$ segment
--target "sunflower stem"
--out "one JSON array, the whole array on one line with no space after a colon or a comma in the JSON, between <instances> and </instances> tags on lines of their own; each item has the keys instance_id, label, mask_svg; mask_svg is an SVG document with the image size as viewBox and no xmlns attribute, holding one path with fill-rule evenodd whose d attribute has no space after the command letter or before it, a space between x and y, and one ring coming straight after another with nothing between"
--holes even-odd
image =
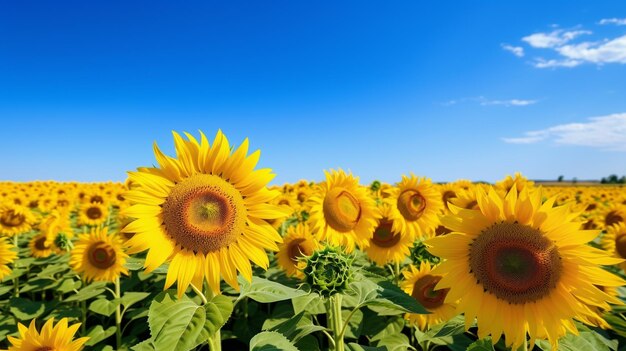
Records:
<instances>
[{"instance_id":1,"label":"sunflower stem","mask_svg":"<svg viewBox=\"0 0 626 351\"><path fill-rule=\"evenodd\" d=\"M201 290L192 283L190 285L193 291L201 298L203 305L206 305L208 302L207 297L203 294Z\"/></svg>"},{"instance_id":2,"label":"sunflower stem","mask_svg":"<svg viewBox=\"0 0 626 351\"><path fill-rule=\"evenodd\" d=\"M343 340L343 324L342 319L341 310L342 294L335 294L329 298L330 309L331 327L333 331L334 343L334 351L345 351L345 346Z\"/></svg>"},{"instance_id":3,"label":"sunflower stem","mask_svg":"<svg viewBox=\"0 0 626 351\"><path fill-rule=\"evenodd\" d=\"M209 350L212 351L220 351L222 350L221 345L221 328L216 331L214 335L210 336L209 335L208 342ZM204 300L203 300L205 304L209 302L214 296L214 294L210 286L207 286L206 292L204 296ZM191 284L193 290L194 286L195 285Z\"/></svg>"},{"instance_id":4,"label":"sunflower stem","mask_svg":"<svg viewBox=\"0 0 626 351\"><path fill-rule=\"evenodd\" d=\"M116 330L116 343L118 351L121 347L122 340L121 327L121 320L122 322L121 313L121 303L118 302L116 308L115 314ZM120 280L119 275L115 281L115 299L121 299L120 284Z\"/></svg>"},{"instance_id":5,"label":"sunflower stem","mask_svg":"<svg viewBox=\"0 0 626 351\"><path fill-rule=\"evenodd\" d=\"M81 327L81 334L82 336L86 336L87 330L87 305L85 300L84 300L82 301L81 302L81 313L82 321L80 329Z\"/></svg>"},{"instance_id":6,"label":"sunflower stem","mask_svg":"<svg viewBox=\"0 0 626 351\"><path fill-rule=\"evenodd\" d=\"M394 267L394 273L396 284L398 284L400 280L400 263L397 261L396 260Z\"/></svg>"},{"instance_id":7,"label":"sunflower stem","mask_svg":"<svg viewBox=\"0 0 626 351\"><path fill-rule=\"evenodd\" d=\"M13 279L14 287L14 295L15 297L19 297L19 277L17 277ZM13 237L14 245L18 252L19 255L19 235L16 233ZM19 266L16 264L14 264L15 268L16 268Z\"/></svg>"}]
</instances>

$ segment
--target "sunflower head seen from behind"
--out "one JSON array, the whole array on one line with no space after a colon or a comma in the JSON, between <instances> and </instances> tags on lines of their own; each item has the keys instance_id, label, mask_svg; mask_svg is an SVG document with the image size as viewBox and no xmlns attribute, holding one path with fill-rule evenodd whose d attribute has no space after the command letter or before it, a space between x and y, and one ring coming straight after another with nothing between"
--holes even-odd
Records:
<instances>
[{"instance_id":1,"label":"sunflower head seen from behind","mask_svg":"<svg viewBox=\"0 0 626 351\"><path fill-rule=\"evenodd\" d=\"M494 189L477 191L478 210L464 209L450 205L454 215L442 217L442 222L452 233L426 240L430 252L445 260L432 272L443 276L436 289L449 289L446 301L459 301L458 312L465 314L466 329L470 327L476 317L479 338L491 335L494 343L504 335L506 345L515 349L524 344L528 334L532 346L536 339L548 339L555 348L558 344L558 339L567 332L578 333L573 319L597 326L602 319L598 311L611 309L609 303L620 304L620 300L601 291L597 286L614 287L624 285L624 280L605 271L601 266L619 263L618 259L609 257L605 252L587 245L600 232L580 229L581 223L573 220L579 215L571 212L569 206L554 206L555 196L542 203L543 195L541 189L526 188L518 194L516 187L511 187L505 198Z\"/></svg>"},{"instance_id":2,"label":"sunflower head seen from behind","mask_svg":"<svg viewBox=\"0 0 626 351\"><path fill-rule=\"evenodd\" d=\"M281 218L289 214L282 209L269 203L278 195L278 191L269 191L266 186L274 176L269 168L255 170L260 154L259 150L248 155L249 143L247 139L235 150L220 130L212 143L201 133L200 141L185 132L186 140L174 131L175 157L166 156L155 144L154 151L159 167L145 167L129 173L131 188L123 197L133 204L122 211L122 215L135 219L122 230L134 234L127 242L132 253L148 250L145 263L146 270L151 271L166 262L170 263L167 273L165 289L177 282L178 294L182 296L191 283L200 289L205 279L214 293L219 293L221 277L231 286L238 290L237 275L239 271L249 282L252 277L251 261L266 269L270 263L265 250L278 250L277 242L283 241L278 233L266 220Z\"/></svg>"}]
</instances>

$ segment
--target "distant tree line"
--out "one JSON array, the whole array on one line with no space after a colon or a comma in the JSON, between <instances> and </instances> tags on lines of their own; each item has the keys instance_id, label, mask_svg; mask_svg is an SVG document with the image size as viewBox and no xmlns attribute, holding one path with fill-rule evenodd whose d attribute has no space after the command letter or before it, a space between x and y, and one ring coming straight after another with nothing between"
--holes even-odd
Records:
<instances>
[{"instance_id":1,"label":"distant tree line","mask_svg":"<svg viewBox=\"0 0 626 351\"><path fill-rule=\"evenodd\" d=\"M622 176L620 179L617 175L614 174L610 175L611 176L601 178L601 183L604 184L626 184L626 176Z\"/></svg>"}]
</instances>

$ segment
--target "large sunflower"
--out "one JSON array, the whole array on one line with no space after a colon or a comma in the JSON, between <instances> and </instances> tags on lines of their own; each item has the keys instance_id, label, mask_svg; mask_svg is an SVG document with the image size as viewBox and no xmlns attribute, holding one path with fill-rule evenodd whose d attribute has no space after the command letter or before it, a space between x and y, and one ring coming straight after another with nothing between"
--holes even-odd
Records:
<instances>
[{"instance_id":1,"label":"large sunflower","mask_svg":"<svg viewBox=\"0 0 626 351\"><path fill-rule=\"evenodd\" d=\"M37 218L28 207L23 206L8 202L0 204L0 234L11 236L24 233L30 231L37 220Z\"/></svg>"},{"instance_id":2,"label":"large sunflower","mask_svg":"<svg viewBox=\"0 0 626 351\"><path fill-rule=\"evenodd\" d=\"M24 324L18 323L19 338L8 336L8 340L12 345L6 351L41 351L45 350L64 351L78 351L83 349L83 345L89 340L89 337L84 337L73 340L75 334L78 330L81 324L79 323L68 326L68 318L63 318L54 326L54 318L49 318L39 333L36 328L35 319L32 320L28 328Z\"/></svg>"},{"instance_id":3,"label":"large sunflower","mask_svg":"<svg viewBox=\"0 0 626 351\"><path fill-rule=\"evenodd\" d=\"M166 261L170 261L165 284L167 289L177 280L179 296L183 294L191 283L200 288L205 278L215 294L220 292L220 274L232 288L238 289L237 276L238 271L250 282L252 275L250 260L266 269L269 263L265 249L278 250L277 242L282 242L282 237L264 220L280 218L289 215L282 208L269 204L279 193L268 190L266 185L274 176L269 169L254 170L260 155L259 150L248 156L248 139L234 152L222 132L218 131L212 146L202 132L200 143L189 133L186 140L173 132L177 158L167 157L154 145L154 153L161 168L139 168L137 172L128 172L133 185L124 197L134 205L122 211L122 215L137 219L125 226L123 232L136 233L128 242L131 253L148 250L145 265L146 271L152 271Z\"/></svg>"},{"instance_id":4,"label":"large sunflower","mask_svg":"<svg viewBox=\"0 0 626 351\"><path fill-rule=\"evenodd\" d=\"M9 243L6 237L0 237L0 280L11 273L11 269L6 265L13 262L18 256L16 252L12 250L15 246Z\"/></svg>"},{"instance_id":5,"label":"large sunflower","mask_svg":"<svg viewBox=\"0 0 626 351\"><path fill-rule=\"evenodd\" d=\"M599 265L614 264L621 261L585 244L597 236L598 231L579 230L581 223L572 221L579 214L572 214L567 206L554 207L554 196L543 203L541 189L525 189L518 195L516 187L512 187L504 199L493 187L488 193L477 191L478 210L471 210L450 206L455 215L443 217L442 221L453 233L426 241L430 252L445 259L432 273L445 275L436 287L440 289L450 288L446 301L459 300L458 311L465 314L466 329L477 319L479 338L491 335L495 344L504 333L507 346L518 347L524 343L528 333L532 344L538 339L548 339L555 348L559 338L568 332L578 333L572 319L596 325L601 318L591 306L607 310L611 308L607 302L619 304L619 300L601 291L596 285L611 287L624 285L624 281L602 269Z\"/></svg>"},{"instance_id":6,"label":"large sunflower","mask_svg":"<svg viewBox=\"0 0 626 351\"><path fill-rule=\"evenodd\" d=\"M390 191L390 196L385 200L393 207L389 217L393 222L393 231L400 234L410 236L411 240L430 237L434 236L435 230L439 223L439 214L444 210L441 194L434 188L430 179L424 178L418 178L412 174L409 177L402 175L402 181Z\"/></svg>"},{"instance_id":7,"label":"large sunflower","mask_svg":"<svg viewBox=\"0 0 626 351\"><path fill-rule=\"evenodd\" d=\"M601 241L603 248L608 251L612 255L621 259L626 259L626 223L620 221L619 223L609 226L606 233L603 237ZM620 264L620 268L626 273L626 260Z\"/></svg>"},{"instance_id":8,"label":"large sunflower","mask_svg":"<svg viewBox=\"0 0 626 351\"><path fill-rule=\"evenodd\" d=\"M128 269L124 266L128 257L122 248L122 240L116 235L109 235L107 226L106 228L94 227L90 234L81 234L70 255L70 265L74 271L83 275L86 281L104 281L113 282L123 273L128 275Z\"/></svg>"},{"instance_id":9,"label":"large sunflower","mask_svg":"<svg viewBox=\"0 0 626 351\"><path fill-rule=\"evenodd\" d=\"M421 330L425 330L433 326L450 319L458 314L455 307L455 303L446 301L446 295L450 289L435 289L436 285L440 281L442 277L431 273L431 267L429 262L422 261L418 270L413 264L402 272L404 279L400 284L401 288L415 299L431 313L425 314L407 313L404 317Z\"/></svg>"},{"instance_id":10,"label":"large sunflower","mask_svg":"<svg viewBox=\"0 0 626 351\"><path fill-rule=\"evenodd\" d=\"M404 259L410 255L410 248L413 242L409 236L393 231L392 226L392 221L390 220L391 206L385 203L379 206L382 216L378 221L377 225L370 240L370 245L364 249L369 258L377 264L383 266L388 263L401 263Z\"/></svg>"},{"instance_id":11,"label":"large sunflower","mask_svg":"<svg viewBox=\"0 0 626 351\"><path fill-rule=\"evenodd\" d=\"M368 247L379 214L374 201L368 194L366 189L359 186L358 179L349 174L345 174L342 170L336 171L325 172L327 180L322 183L318 192L310 198L311 206L310 219L314 230L320 241L326 241L333 246L343 246L347 253L354 251L356 244L361 248Z\"/></svg>"},{"instance_id":12,"label":"large sunflower","mask_svg":"<svg viewBox=\"0 0 626 351\"><path fill-rule=\"evenodd\" d=\"M312 255L314 251L318 249L319 245L316 239L311 234L308 224L304 223L298 223L297 225L291 226L287 229L287 234L283 239L283 243L279 246L279 250L276 255L279 265L286 271L287 275L302 278L304 277L302 270L306 264L301 258Z\"/></svg>"}]
</instances>

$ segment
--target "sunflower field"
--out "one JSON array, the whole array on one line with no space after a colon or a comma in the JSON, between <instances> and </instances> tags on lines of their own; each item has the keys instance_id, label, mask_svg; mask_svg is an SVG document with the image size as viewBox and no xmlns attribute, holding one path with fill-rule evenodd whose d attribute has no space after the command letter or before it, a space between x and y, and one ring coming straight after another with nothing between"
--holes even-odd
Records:
<instances>
[{"instance_id":1,"label":"sunflower field","mask_svg":"<svg viewBox=\"0 0 626 351\"><path fill-rule=\"evenodd\" d=\"M368 351L431 350L626 350L626 262L626 188L619 185L539 185L517 173L491 185L461 180L440 185L415 174L398 175L398 182L361 184L358 177L342 170L326 170L324 182L301 181L280 186L270 185L274 175L270 169L257 169L260 151L250 152L248 140L234 147L220 130L213 139L174 132L175 156L167 156L155 145L156 166L129 171L126 183L0 182L0 349L13 351L146 350L302 350Z\"/></svg>"}]
</instances>

